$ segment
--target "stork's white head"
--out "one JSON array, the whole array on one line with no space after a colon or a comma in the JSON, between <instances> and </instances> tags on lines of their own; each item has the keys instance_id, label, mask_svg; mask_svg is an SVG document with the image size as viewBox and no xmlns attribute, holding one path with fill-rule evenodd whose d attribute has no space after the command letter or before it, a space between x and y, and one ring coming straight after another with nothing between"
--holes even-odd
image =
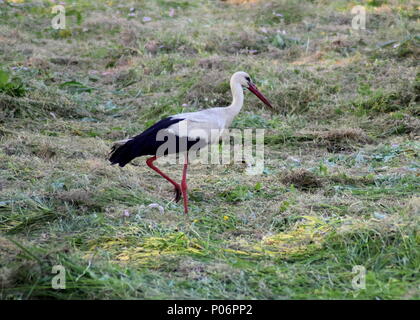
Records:
<instances>
[{"instance_id":1,"label":"stork's white head","mask_svg":"<svg viewBox=\"0 0 420 320\"><path fill-rule=\"evenodd\" d=\"M234 73L231 78L231 82L238 83L243 87L247 88L250 82L251 84L252 82L252 81L248 73L241 71Z\"/></svg>"},{"instance_id":2,"label":"stork's white head","mask_svg":"<svg viewBox=\"0 0 420 320\"><path fill-rule=\"evenodd\" d=\"M233 74L230 81L231 85L239 84L244 88L246 88L256 95L262 102L271 108L273 108L271 104L265 96L258 90L256 86L251 79L248 73L241 71L240 71Z\"/></svg>"}]
</instances>

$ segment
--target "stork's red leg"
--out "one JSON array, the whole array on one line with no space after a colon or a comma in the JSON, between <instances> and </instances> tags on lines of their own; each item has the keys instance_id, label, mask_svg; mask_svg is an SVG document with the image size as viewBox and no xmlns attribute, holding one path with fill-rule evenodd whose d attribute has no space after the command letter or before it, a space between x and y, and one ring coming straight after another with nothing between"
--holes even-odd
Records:
<instances>
[{"instance_id":1,"label":"stork's red leg","mask_svg":"<svg viewBox=\"0 0 420 320\"><path fill-rule=\"evenodd\" d=\"M185 161L183 171L183 173L181 185L181 189L183 197L184 207L184 213L187 214L188 212L188 203L187 186L186 175L187 177L188 158L188 152L185 157Z\"/></svg>"},{"instance_id":2,"label":"stork's red leg","mask_svg":"<svg viewBox=\"0 0 420 320\"><path fill-rule=\"evenodd\" d=\"M181 195L181 188L179 184L173 180L159 169L152 163L158 158L155 156L152 157L146 160L146 164L164 178L172 184L174 185L175 189L175 194L176 192L175 198L175 200L177 203L180 199Z\"/></svg>"}]
</instances>

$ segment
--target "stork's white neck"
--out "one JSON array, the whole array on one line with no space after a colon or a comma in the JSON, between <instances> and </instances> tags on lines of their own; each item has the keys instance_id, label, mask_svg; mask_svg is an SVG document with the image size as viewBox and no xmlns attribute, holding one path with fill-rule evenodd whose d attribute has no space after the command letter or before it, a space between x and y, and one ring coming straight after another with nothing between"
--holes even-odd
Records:
<instances>
[{"instance_id":1,"label":"stork's white neck","mask_svg":"<svg viewBox=\"0 0 420 320\"><path fill-rule=\"evenodd\" d=\"M243 105L244 100L244 96L243 89L240 83L231 79L230 84L233 98L232 102L230 106L226 107L226 110L228 114L228 118L229 122L231 122L235 116L239 113Z\"/></svg>"}]
</instances>

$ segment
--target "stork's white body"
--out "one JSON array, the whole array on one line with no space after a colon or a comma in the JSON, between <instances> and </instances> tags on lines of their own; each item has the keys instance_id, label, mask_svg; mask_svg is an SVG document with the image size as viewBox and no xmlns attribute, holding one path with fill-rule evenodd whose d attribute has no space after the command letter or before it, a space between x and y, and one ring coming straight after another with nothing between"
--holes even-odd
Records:
<instances>
[{"instance_id":1,"label":"stork's white body","mask_svg":"<svg viewBox=\"0 0 420 320\"><path fill-rule=\"evenodd\" d=\"M205 141L209 144L219 141L220 136L223 135L225 129L229 128L234 118L240 111L243 105L244 97L242 86L235 75L240 74L241 73L235 73L232 77L230 83L233 99L231 105L227 107L219 107L193 112L183 113L172 116L173 119L183 119L183 120L170 126L165 130L180 137L187 137L192 140L199 138L201 141Z\"/></svg>"}]
</instances>

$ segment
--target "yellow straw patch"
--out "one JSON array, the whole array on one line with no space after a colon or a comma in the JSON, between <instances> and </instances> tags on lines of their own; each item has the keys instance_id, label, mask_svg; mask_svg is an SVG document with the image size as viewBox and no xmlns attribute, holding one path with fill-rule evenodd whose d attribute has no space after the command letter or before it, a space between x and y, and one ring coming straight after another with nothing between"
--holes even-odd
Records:
<instances>
[{"instance_id":1,"label":"yellow straw patch","mask_svg":"<svg viewBox=\"0 0 420 320\"><path fill-rule=\"evenodd\" d=\"M127 235L123 237L103 239L96 240L91 247L91 252L97 249L103 249L109 252L114 257L114 261L121 263L128 263L140 266L154 267L158 267L165 262L160 258L172 257L183 255L205 255L206 253L198 239L190 238L182 232L179 232L160 237L149 237L141 239L133 235ZM310 254L320 249L324 241L326 234L331 230L331 226L321 219L313 216L303 216L304 220L296 224L290 231L280 233L263 238L259 243L251 244L244 241L240 242L235 248L230 248L222 249L223 251L244 256L261 257L265 256L282 257L295 257Z\"/></svg>"},{"instance_id":2,"label":"yellow straw patch","mask_svg":"<svg viewBox=\"0 0 420 320\"><path fill-rule=\"evenodd\" d=\"M299 224L292 230L286 233L281 233L264 238L259 245L254 248L265 253L271 255L297 255L308 254L321 248L326 234L330 229L331 227L318 218L304 215L305 221Z\"/></svg>"},{"instance_id":3,"label":"yellow straw patch","mask_svg":"<svg viewBox=\"0 0 420 320\"><path fill-rule=\"evenodd\" d=\"M189 239L184 233L180 232L163 237L150 237L138 240L134 237L120 238L106 240L94 245L91 249L101 248L115 254L115 260L119 262L128 262L145 266L154 266L159 265L159 258L188 254L195 254L199 255L204 254L202 248L197 239Z\"/></svg>"},{"instance_id":4,"label":"yellow straw patch","mask_svg":"<svg viewBox=\"0 0 420 320\"><path fill-rule=\"evenodd\" d=\"M298 256L308 254L320 249L327 233L331 230L331 226L324 221L316 217L308 216L304 216L305 221L299 223L290 231L277 234L263 238L261 242L255 245L245 245L241 250L225 249L225 251L243 255L258 256L270 255L271 256Z\"/></svg>"}]
</instances>

